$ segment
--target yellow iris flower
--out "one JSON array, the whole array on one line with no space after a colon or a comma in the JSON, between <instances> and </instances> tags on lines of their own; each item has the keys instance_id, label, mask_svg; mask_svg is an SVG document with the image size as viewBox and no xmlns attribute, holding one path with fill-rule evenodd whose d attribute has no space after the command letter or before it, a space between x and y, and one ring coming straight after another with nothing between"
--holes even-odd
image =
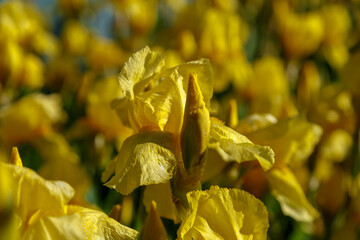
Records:
<instances>
[{"instance_id":1,"label":"yellow iris flower","mask_svg":"<svg viewBox=\"0 0 360 240\"><path fill-rule=\"evenodd\" d=\"M119 76L120 86L124 96L115 100L113 104L118 110L120 117L130 124L135 133L125 140L117 157L110 162L103 174L102 179L108 187L113 188L122 194L130 194L136 187L147 185L144 195L144 204L149 212L152 200L157 202L160 216L172 219L177 222L185 216L188 205L186 197L186 193L200 188L200 181L205 162L208 147L225 160L241 162L257 159L265 170L269 170L274 162L274 154L270 148L255 145L244 136L223 125L219 120L210 118L208 109L212 95L211 80L212 82L211 67L208 60L203 59L182 64L172 68L165 68L164 59L158 54L146 47L133 55L125 65ZM173 181L172 186L169 181Z\"/></svg>"},{"instance_id":2,"label":"yellow iris flower","mask_svg":"<svg viewBox=\"0 0 360 240\"><path fill-rule=\"evenodd\" d=\"M119 76L120 86L125 97L117 101L120 107L126 102L129 123L136 133L125 141L117 158L110 163L103 175L103 180L108 179L115 171L115 176L104 185L117 189L121 194L128 194L139 186L167 182L172 178L174 169L176 165L176 156L180 150L178 145L183 120L189 74L193 72L197 72L198 82L203 92L205 106L209 106L210 99L212 95L211 80L211 69L208 60L201 60L180 65L170 69L163 69L165 61L160 55L151 51L146 47L133 55L125 65Z\"/></svg>"},{"instance_id":3,"label":"yellow iris flower","mask_svg":"<svg viewBox=\"0 0 360 240\"><path fill-rule=\"evenodd\" d=\"M118 191L123 194L130 194L137 186L164 183L168 182L173 176L173 172L176 165L180 166L177 171L181 172L193 167L187 163L194 161L189 159L192 155L203 156L210 138L210 145L222 152L227 160L246 161L256 159L260 160L265 169L269 169L274 161L272 149L253 145L247 138L216 122L210 123L209 114L207 113L212 95L211 81L212 81L211 67L207 59L185 63L173 68L167 69L163 68L165 64L164 59L158 54L146 47L133 55L125 65L119 76L120 86L125 97L117 100L116 105L122 109L126 104L127 116L130 124L136 133L125 141L117 157L108 166L103 175L103 181L107 180L111 175L116 173L105 185ZM206 128L210 128L209 134L205 132ZM195 148L199 142L199 149ZM178 156L182 150L182 157ZM187 128L192 129L189 133ZM185 145L190 142L194 144ZM185 163L183 168L181 162ZM198 118L203 120L198 122Z\"/></svg>"}]
</instances>

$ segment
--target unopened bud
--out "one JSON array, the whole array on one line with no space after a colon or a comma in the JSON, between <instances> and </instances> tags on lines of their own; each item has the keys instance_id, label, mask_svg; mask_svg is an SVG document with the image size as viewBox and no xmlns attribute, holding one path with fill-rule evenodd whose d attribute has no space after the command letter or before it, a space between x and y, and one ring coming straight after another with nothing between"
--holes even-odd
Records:
<instances>
[{"instance_id":1,"label":"unopened bud","mask_svg":"<svg viewBox=\"0 0 360 240\"><path fill-rule=\"evenodd\" d=\"M188 207L189 207L186 196L188 192L202 189L200 181L205 164L205 160L210 130L210 115L208 109L206 108L202 93L198 84L196 75L190 74L189 79L183 124L181 132L181 139L180 139L182 154L184 165L180 164L177 169L173 183L173 193L175 197L175 204L178 210L180 217L186 216Z\"/></svg>"},{"instance_id":2,"label":"unopened bud","mask_svg":"<svg viewBox=\"0 0 360 240\"><path fill-rule=\"evenodd\" d=\"M197 82L197 75L190 74L188 86L186 103L183 124L181 134L181 143L182 155L184 162L185 169L191 171L192 168L203 164L204 160L204 156L207 150L210 128L210 117L208 109L206 108L200 88Z\"/></svg>"}]
</instances>

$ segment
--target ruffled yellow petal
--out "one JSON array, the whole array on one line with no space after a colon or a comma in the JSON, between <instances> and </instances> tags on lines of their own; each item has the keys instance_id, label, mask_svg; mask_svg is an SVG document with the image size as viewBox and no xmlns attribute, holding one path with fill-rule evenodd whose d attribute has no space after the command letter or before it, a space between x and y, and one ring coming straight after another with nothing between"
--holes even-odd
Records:
<instances>
[{"instance_id":1,"label":"ruffled yellow petal","mask_svg":"<svg viewBox=\"0 0 360 240\"><path fill-rule=\"evenodd\" d=\"M68 214L79 214L82 228L85 233L86 237L85 239L93 240L100 239L108 240L117 239L125 239L123 240L137 239L138 232L123 225L122 225L102 212L85 208L79 206L75 206L69 205L68 208Z\"/></svg>"},{"instance_id":2,"label":"ruffled yellow petal","mask_svg":"<svg viewBox=\"0 0 360 240\"><path fill-rule=\"evenodd\" d=\"M43 239L64 239L62 240L70 239L79 240L83 239L87 239L84 231L82 228L80 216L79 214L71 214L73 215L55 216L46 216L41 218L33 224L29 225L26 230L22 235L22 239L32 240Z\"/></svg>"},{"instance_id":3,"label":"ruffled yellow petal","mask_svg":"<svg viewBox=\"0 0 360 240\"><path fill-rule=\"evenodd\" d=\"M274 153L270 147L266 146L261 146L253 144L248 138L229 128L225 126L219 122L213 120L211 124L210 133L210 138L209 147L217 150L220 155L222 156L225 161L232 161L243 162L252 160L257 159L264 170L270 169L274 162Z\"/></svg>"},{"instance_id":4,"label":"ruffled yellow petal","mask_svg":"<svg viewBox=\"0 0 360 240\"><path fill-rule=\"evenodd\" d=\"M125 113L119 109L125 110L128 112L127 116L130 124L135 131L140 131L144 127L150 127L157 130L173 132L177 136L181 128L188 84L190 74L196 74L198 77L198 82L207 108L210 106L210 100L213 94L212 85L212 72L210 62L206 59L190 62L168 69L163 69L165 62L164 58L147 47L135 53L128 61L119 75L120 86L126 99L116 100L113 105L121 116ZM121 119L127 119L124 115Z\"/></svg>"},{"instance_id":5,"label":"ruffled yellow petal","mask_svg":"<svg viewBox=\"0 0 360 240\"><path fill-rule=\"evenodd\" d=\"M115 176L105 184L107 187L115 189L122 194L126 195L132 192L136 188L140 186L160 183L164 183L171 179L173 174L173 170L176 164L176 160L174 155L175 149L175 145L173 135L167 132L146 132L146 131L130 137L124 142L116 160Z\"/></svg>"},{"instance_id":6,"label":"ruffled yellow petal","mask_svg":"<svg viewBox=\"0 0 360 240\"><path fill-rule=\"evenodd\" d=\"M184 219L178 231L178 239L256 239L266 239L267 230L269 226L268 221L268 217L266 208L260 201L250 194L244 191L236 189L227 189L216 186L212 186L208 191L194 191L187 194L187 196L190 207L188 216Z\"/></svg>"},{"instance_id":7,"label":"ruffled yellow petal","mask_svg":"<svg viewBox=\"0 0 360 240\"><path fill-rule=\"evenodd\" d=\"M133 54L125 64L123 68L118 77L122 91L125 96L130 99L134 99L134 88L135 84L141 81L147 81L151 77L155 75L162 69L165 64L163 57L156 53L151 51L148 46Z\"/></svg>"},{"instance_id":8,"label":"ruffled yellow petal","mask_svg":"<svg viewBox=\"0 0 360 240\"><path fill-rule=\"evenodd\" d=\"M171 132L175 134L179 134L182 122L183 116L183 104L181 100L180 89L177 82L171 77L167 77L156 86L150 90L138 96L135 96L134 105L134 115L132 121L137 123L136 126L138 129L144 126L154 126L162 131L167 131Z\"/></svg>"},{"instance_id":9,"label":"ruffled yellow petal","mask_svg":"<svg viewBox=\"0 0 360 240\"><path fill-rule=\"evenodd\" d=\"M311 222L320 216L319 214L308 201L301 187L296 178L289 168L283 166L274 168L268 172L267 176L271 186L272 193L276 198L279 202L282 210L284 214L289 216L293 218L298 221L305 222Z\"/></svg>"}]
</instances>

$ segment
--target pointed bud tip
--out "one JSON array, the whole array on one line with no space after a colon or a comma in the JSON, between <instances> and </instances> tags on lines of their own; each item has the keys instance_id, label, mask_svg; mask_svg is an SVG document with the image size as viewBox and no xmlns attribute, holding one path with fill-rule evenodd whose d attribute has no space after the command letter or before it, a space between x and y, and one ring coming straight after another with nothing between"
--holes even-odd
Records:
<instances>
[{"instance_id":1,"label":"pointed bud tip","mask_svg":"<svg viewBox=\"0 0 360 240\"><path fill-rule=\"evenodd\" d=\"M117 205L114 205L110 213L109 212L109 217L110 217L119 222L120 218L121 209L121 205L119 204L115 204Z\"/></svg>"},{"instance_id":2,"label":"pointed bud tip","mask_svg":"<svg viewBox=\"0 0 360 240\"><path fill-rule=\"evenodd\" d=\"M21 167L23 166L22 161L19 154L18 149L17 147L13 147L12 150L10 159L10 163Z\"/></svg>"},{"instance_id":3,"label":"pointed bud tip","mask_svg":"<svg viewBox=\"0 0 360 240\"><path fill-rule=\"evenodd\" d=\"M197 75L195 74L190 74L189 76L189 80L187 94L187 106L188 106L190 111L191 111L196 109L205 107L205 103L203 99L202 93L197 81Z\"/></svg>"},{"instance_id":4,"label":"pointed bud tip","mask_svg":"<svg viewBox=\"0 0 360 240\"><path fill-rule=\"evenodd\" d=\"M151 209L152 211L156 211L157 207L157 205L155 201L152 201L151 204Z\"/></svg>"},{"instance_id":5,"label":"pointed bud tip","mask_svg":"<svg viewBox=\"0 0 360 240\"><path fill-rule=\"evenodd\" d=\"M157 210L155 201L152 201L151 208L151 209L145 221L145 222L142 234L142 239L146 240L149 239L168 239L168 236L166 230L158 213Z\"/></svg>"}]
</instances>

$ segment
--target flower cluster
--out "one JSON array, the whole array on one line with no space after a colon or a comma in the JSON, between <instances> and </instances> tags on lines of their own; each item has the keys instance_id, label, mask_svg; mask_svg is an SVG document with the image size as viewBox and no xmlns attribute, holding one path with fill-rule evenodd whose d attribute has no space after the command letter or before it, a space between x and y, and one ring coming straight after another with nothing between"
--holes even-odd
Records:
<instances>
[{"instance_id":1,"label":"flower cluster","mask_svg":"<svg viewBox=\"0 0 360 240\"><path fill-rule=\"evenodd\" d=\"M358 239L360 228L360 69L360 1L271 0L140 0L104 1L70 0L36 1L7 0L0 2L0 239L255 239Z\"/></svg>"}]
</instances>

